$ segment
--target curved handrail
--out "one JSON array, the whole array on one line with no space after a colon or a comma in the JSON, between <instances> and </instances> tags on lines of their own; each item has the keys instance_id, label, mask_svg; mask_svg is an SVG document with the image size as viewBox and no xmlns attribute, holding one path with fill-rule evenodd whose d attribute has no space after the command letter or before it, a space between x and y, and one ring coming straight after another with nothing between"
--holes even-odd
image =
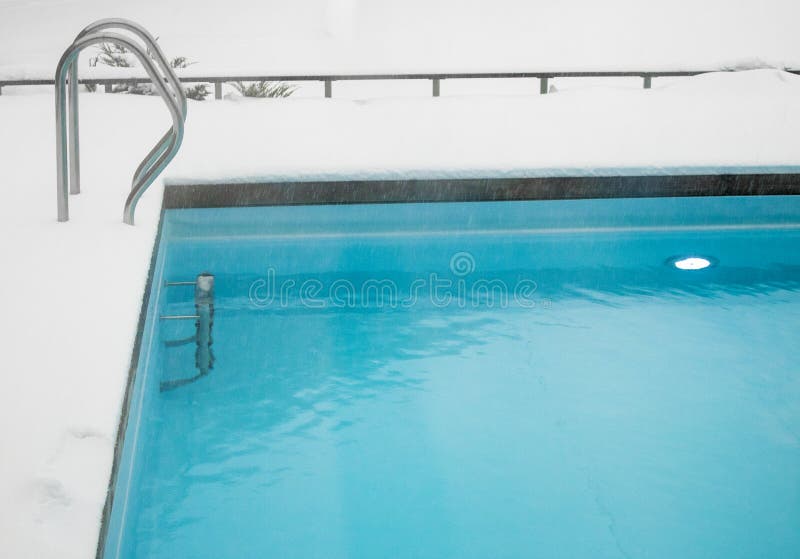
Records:
<instances>
[{"instance_id":1,"label":"curved handrail","mask_svg":"<svg viewBox=\"0 0 800 559\"><path fill-rule=\"evenodd\" d=\"M64 149L67 142L67 124L65 116L67 105L66 90L68 72L81 51L88 46L106 42L116 44L130 50L139 60L169 109L173 120L168 146L141 175L134 176L133 186L126 202L123 217L124 222L133 225L135 207L142 194L174 156L179 148L183 138L185 114L179 101L168 88L162 76L160 76L152 60L139 44L124 35L108 32L100 32L86 35L76 40L63 54L58 64L55 77L56 89L56 128L58 221L65 221L69 220L68 207L68 164ZM77 86L77 79L71 81Z\"/></svg>"},{"instance_id":2,"label":"curved handrail","mask_svg":"<svg viewBox=\"0 0 800 559\"><path fill-rule=\"evenodd\" d=\"M165 74L169 85L172 89L173 96L177 98L181 104L181 109L185 113L187 100L184 89L179 86L179 80L177 76L157 42L150 32L134 21L123 18L107 18L98 20L87 26L76 35L75 41L87 35L114 28L124 29L135 34L145 42L154 60L158 63Z\"/></svg>"},{"instance_id":3,"label":"curved handrail","mask_svg":"<svg viewBox=\"0 0 800 559\"><path fill-rule=\"evenodd\" d=\"M76 40L90 34L113 28L123 29L137 35L145 44L148 50L164 74L172 94L179 100L184 121L186 117L187 101L184 89L180 85L179 79L160 48L156 40L144 27L133 21L122 18L107 18L93 22L78 33ZM68 147L69 145L70 194L76 194L80 192L80 181L78 105L78 73L77 64L75 60L69 67L69 87L68 91L70 114ZM147 155L136 170L133 177L132 186L148 171L162 153L170 149L169 142L173 136L172 131L168 130L161 139Z\"/></svg>"}]
</instances>

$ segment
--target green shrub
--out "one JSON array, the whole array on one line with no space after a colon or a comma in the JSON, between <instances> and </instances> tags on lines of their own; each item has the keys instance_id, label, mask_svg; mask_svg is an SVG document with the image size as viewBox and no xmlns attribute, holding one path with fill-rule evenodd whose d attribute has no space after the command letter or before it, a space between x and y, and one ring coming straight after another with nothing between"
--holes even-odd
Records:
<instances>
[{"instance_id":1,"label":"green shrub","mask_svg":"<svg viewBox=\"0 0 800 559\"><path fill-rule=\"evenodd\" d=\"M244 82L239 81L230 83L243 97L274 98L285 98L290 96L296 91L297 87L283 82L268 82L270 81Z\"/></svg>"},{"instance_id":2,"label":"green shrub","mask_svg":"<svg viewBox=\"0 0 800 559\"><path fill-rule=\"evenodd\" d=\"M199 101L203 101L210 93L206 84L199 84L192 86L184 88L187 98Z\"/></svg>"},{"instance_id":3,"label":"green shrub","mask_svg":"<svg viewBox=\"0 0 800 559\"><path fill-rule=\"evenodd\" d=\"M135 66L130 57L130 51L124 47L111 43L100 43L98 55L90 59L90 66L101 64L114 67L131 67ZM141 84L117 84L112 87L112 93L124 93L142 95L154 95L156 91L154 85L147 83ZM204 100L210 93L206 84L200 84L184 88L187 98L200 101ZM188 57L180 56L172 59L167 63L173 68L185 68L196 63L189 61ZM87 91L96 91L96 85L86 84ZM147 52L152 58L152 53Z\"/></svg>"},{"instance_id":4,"label":"green shrub","mask_svg":"<svg viewBox=\"0 0 800 559\"><path fill-rule=\"evenodd\" d=\"M105 65L115 67L133 67L128 57L129 51L125 47L112 43L101 43L98 47L100 52L97 56L90 60L90 66L95 66L99 63Z\"/></svg>"}]
</instances>

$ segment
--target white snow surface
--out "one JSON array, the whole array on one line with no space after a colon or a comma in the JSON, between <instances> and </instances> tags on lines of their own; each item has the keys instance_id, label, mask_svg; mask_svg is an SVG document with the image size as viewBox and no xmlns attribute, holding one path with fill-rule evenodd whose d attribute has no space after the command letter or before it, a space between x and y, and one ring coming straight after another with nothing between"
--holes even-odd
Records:
<instances>
[{"instance_id":1,"label":"white snow surface","mask_svg":"<svg viewBox=\"0 0 800 559\"><path fill-rule=\"evenodd\" d=\"M241 99L237 102L192 104L184 146L167 174L167 183L204 183L278 180L385 179L397 178L565 176L716 173L723 166L730 172L787 171L800 164L795 135L800 126L800 77L776 70L755 70L746 72L705 74L649 90L591 87L544 95L427 97L361 100L328 99L264 100Z\"/></svg>"},{"instance_id":2,"label":"white snow surface","mask_svg":"<svg viewBox=\"0 0 800 559\"><path fill-rule=\"evenodd\" d=\"M0 279L4 302L0 316L2 363L0 370L0 557L92 558L112 459L113 445L160 207L160 183L152 186L139 203L135 228L121 224L121 214L132 171L169 124L168 113L159 98L123 95L83 94L81 100L82 194L70 198L71 222L56 224L53 98L50 90L39 94L0 96L0 163L5 185L0 217L4 267ZM699 76L649 90L587 88L541 96L453 96L355 101L318 99L189 101L185 146L165 175L171 182L462 176L522 176L528 174L710 172L714 170L796 170L800 164L796 138L800 125L800 77L772 70Z\"/></svg>"},{"instance_id":3,"label":"white snow surface","mask_svg":"<svg viewBox=\"0 0 800 559\"><path fill-rule=\"evenodd\" d=\"M187 72L208 73L272 73L283 74L502 71L518 70L713 69L734 66L800 67L800 36L796 31L800 5L796 0L703 0L562 0L558 1L522 0L306 0L298 3L284 0L228 0L210 3L192 0L0 0L0 76L51 77L60 55L84 26L99 18L126 17L142 23L158 37L168 56L186 56L199 63ZM88 54L80 65L86 69Z\"/></svg>"},{"instance_id":4,"label":"white snow surface","mask_svg":"<svg viewBox=\"0 0 800 559\"><path fill-rule=\"evenodd\" d=\"M0 325L2 360L0 367L0 558L93 558L109 473L118 419L159 212L158 187L140 202L136 228L121 224L122 207L132 172L165 123L156 99L135 99L101 95L83 102L83 193L70 199L71 222L58 224L55 219L55 165L53 96L47 95L0 97L0 163L4 184L0 216L3 264L0 287L4 293Z\"/></svg>"}]
</instances>

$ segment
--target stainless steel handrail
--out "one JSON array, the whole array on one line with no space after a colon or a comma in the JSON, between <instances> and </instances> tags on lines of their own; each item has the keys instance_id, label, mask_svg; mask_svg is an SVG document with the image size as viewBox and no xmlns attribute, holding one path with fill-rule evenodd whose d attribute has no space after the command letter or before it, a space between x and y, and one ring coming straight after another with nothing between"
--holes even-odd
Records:
<instances>
[{"instance_id":1,"label":"stainless steel handrail","mask_svg":"<svg viewBox=\"0 0 800 559\"><path fill-rule=\"evenodd\" d=\"M135 22L122 18L109 18L99 20L86 27L76 36L76 40L90 34L114 28L124 29L138 36L145 44L148 50L164 74L173 94L180 102L184 121L186 116L187 102L185 92L180 83L178 78L159 46L156 39L143 27ZM76 194L80 192L79 166L78 77L77 63L73 62L70 66L69 73L69 104L71 115L69 126L70 179L70 194ZM144 173L169 146L167 145L172 137L172 131L168 130L139 166L134 175L133 184L137 181Z\"/></svg>"},{"instance_id":2,"label":"stainless steel handrail","mask_svg":"<svg viewBox=\"0 0 800 559\"><path fill-rule=\"evenodd\" d=\"M80 190L79 177L79 158L77 85L78 85L76 60L81 50L91 45L106 42L116 44L130 50L140 61L170 110L173 120L173 125L150 151L134 173L131 191L126 201L123 217L124 223L133 224L136 204L143 193L177 153L183 138L186 109L186 97L178 79L155 40L144 28L133 22L121 19L106 19L94 23L83 30L63 55L56 70L56 119L58 198L58 221L69 220L67 190L77 194ZM125 29L137 35L146 45L146 50L126 36L115 33L98 31L113 27ZM70 133L67 141L67 103L65 91L67 84L67 76L69 76L69 101ZM163 76L158 73L153 59L163 72ZM64 156L65 144L69 149L69 157Z\"/></svg>"}]
</instances>

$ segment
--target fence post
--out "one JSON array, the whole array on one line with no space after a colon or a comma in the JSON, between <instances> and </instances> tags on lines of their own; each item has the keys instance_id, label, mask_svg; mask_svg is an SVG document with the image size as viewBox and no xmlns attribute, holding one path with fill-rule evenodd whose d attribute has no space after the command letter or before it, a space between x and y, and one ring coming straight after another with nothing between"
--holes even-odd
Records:
<instances>
[{"instance_id":1,"label":"fence post","mask_svg":"<svg viewBox=\"0 0 800 559\"><path fill-rule=\"evenodd\" d=\"M540 83L540 94L547 94L548 92L548 84L549 78L547 77L541 77L540 79L539 77Z\"/></svg>"},{"instance_id":2,"label":"fence post","mask_svg":"<svg viewBox=\"0 0 800 559\"><path fill-rule=\"evenodd\" d=\"M440 95L440 79L435 77L432 81L432 93L433 97L439 97Z\"/></svg>"},{"instance_id":3,"label":"fence post","mask_svg":"<svg viewBox=\"0 0 800 559\"><path fill-rule=\"evenodd\" d=\"M113 91L113 87L111 83L105 83L104 86L104 92L107 93L112 93Z\"/></svg>"},{"instance_id":4,"label":"fence post","mask_svg":"<svg viewBox=\"0 0 800 559\"><path fill-rule=\"evenodd\" d=\"M218 82L214 82L214 90L215 100L221 100L222 98L222 82L216 81Z\"/></svg>"},{"instance_id":5,"label":"fence post","mask_svg":"<svg viewBox=\"0 0 800 559\"><path fill-rule=\"evenodd\" d=\"M332 80L328 79L324 79L324 94L325 98L331 98L332 96Z\"/></svg>"},{"instance_id":6,"label":"fence post","mask_svg":"<svg viewBox=\"0 0 800 559\"><path fill-rule=\"evenodd\" d=\"M644 89L650 89L651 87L651 83L652 77L649 75L644 75L643 78L643 85Z\"/></svg>"}]
</instances>

